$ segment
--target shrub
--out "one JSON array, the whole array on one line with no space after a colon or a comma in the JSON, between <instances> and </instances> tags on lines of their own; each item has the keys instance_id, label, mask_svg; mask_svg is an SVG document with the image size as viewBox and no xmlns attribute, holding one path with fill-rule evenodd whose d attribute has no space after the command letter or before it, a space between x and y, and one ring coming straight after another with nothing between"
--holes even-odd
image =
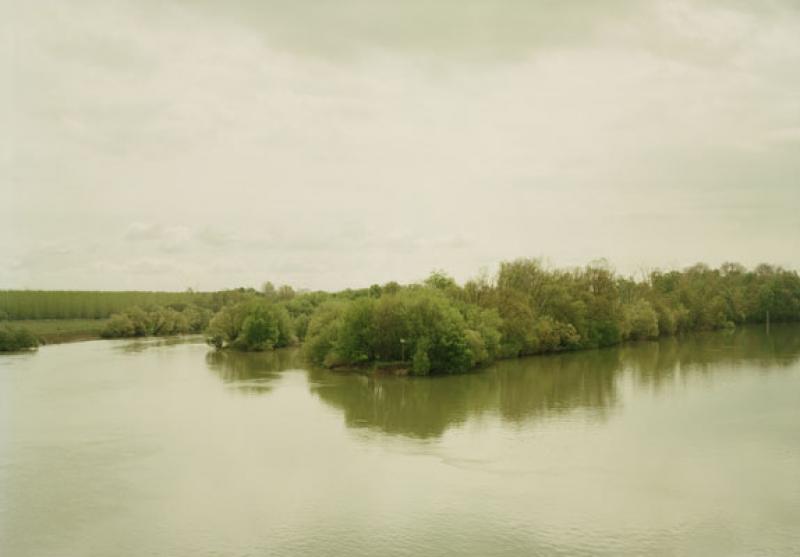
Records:
<instances>
[{"instance_id":1,"label":"shrub","mask_svg":"<svg viewBox=\"0 0 800 557\"><path fill-rule=\"evenodd\" d=\"M312 362L329 367L337 365L338 357L334 356L336 339L338 338L338 331L341 317L344 311L345 303L331 301L323 304L318 308L309 321L304 350L307 356Z\"/></svg>"},{"instance_id":2,"label":"shrub","mask_svg":"<svg viewBox=\"0 0 800 557\"><path fill-rule=\"evenodd\" d=\"M254 308L247 316L243 323L241 332L235 341L236 346L246 350L259 351L267 349L272 349L278 341L279 332L276 320L263 308Z\"/></svg>"},{"instance_id":3,"label":"shrub","mask_svg":"<svg viewBox=\"0 0 800 557\"><path fill-rule=\"evenodd\" d=\"M291 331L291 322L287 311L285 307L263 299L253 299L222 308L214 317L209 324L206 334L207 342L218 349L229 347L245 351L258 351L287 346L296 340Z\"/></svg>"},{"instance_id":4,"label":"shrub","mask_svg":"<svg viewBox=\"0 0 800 557\"><path fill-rule=\"evenodd\" d=\"M210 317L210 311L206 309L184 304L173 304L172 307L154 306L146 308L134 307L113 315L102 331L101 336L105 338L118 338L152 336L165 336L200 332L205 329Z\"/></svg>"},{"instance_id":5,"label":"shrub","mask_svg":"<svg viewBox=\"0 0 800 557\"><path fill-rule=\"evenodd\" d=\"M29 330L22 327L0 326L0 351L19 351L35 348L39 345L38 340Z\"/></svg>"},{"instance_id":6,"label":"shrub","mask_svg":"<svg viewBox=\"0 0 800 557\"><path fill-rule=\"evenodd\" d=\"M127 314L113 314L110 319L101 332L101 336L104 338L121 338L134 336L135 330L133 322Z\"/></svg>"},{"instance_id":7,"label":"shrub","mask_svg":"<svg viewBox=\"0 0 800 557\"><path fill-rule=\"evenodd\" d=\"M486 312L483 319L476 317L475 322L480 330L472 330L473 341L480 337L481 348L472 352L468 343L466 322L455 303L436 287L404 290L397 293L382 293L379 298L363 297L320 307L310 321L306 341L306 353L314 363L325 365L358 365L380 360L393 361L404 359L410 356L416 373L464 371L473 365L474 356L485 362L488 357L487 344L495 351L499 345L499 331L493 328L499 318L492 312ZM483 338L481 331L485 331L488 338Z\"/></svg>"},{"instance_id":8,"label":"shrub","mask_svg":"<svg viewBox=\"0 0 800 557\"><path fill-rule=\"evenodd\" d=\"M650 303L645 300L640 299L630 304L624 308L624 327L625 337L634 340L652 339L657 338L659 334L658 319L657 315Z\"/></svg>"},{"instance_id":9,"label":"shrub","mask_svg":"<svg viewBox=\"0 0 800 557\"><path fill-rule=\"evenodd\" d=\"M489 354L486 348L486 345L483 339L479 333L473 330L465 330L465 336L469 350L470 358L470 366L473 367L489 361Z\"/></svg>"},{"instance_id":10,"label":"shrub","mask_svg":"<svg viewBox=\"0 0 800 557\"><path fill-rule=\"evenodd\" d=\"M431 365L428 353L429 340L425 339L420 339L417 343L412 362L412 373L415 375L427 375L431 369Z\"/></svg>"}]
</instances>

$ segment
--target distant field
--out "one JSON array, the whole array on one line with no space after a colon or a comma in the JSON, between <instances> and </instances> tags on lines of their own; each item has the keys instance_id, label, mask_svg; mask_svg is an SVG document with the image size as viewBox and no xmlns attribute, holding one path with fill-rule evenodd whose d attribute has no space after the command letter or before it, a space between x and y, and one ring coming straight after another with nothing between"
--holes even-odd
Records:
<instances>
[{"instance_id":1,"label":"distant field","mask_svg":"<svg viewBox=\"0 0 800 557\"><path fill-rule=\"evenodd\" d=\"M208 307L214 301L215 293L180 292L110 291L48 291L26 290L0 290L0 318L4 317L13 320L39 320L43 319L88 320L101 319L134 306L182 304L196 304Z\"/></svg>"},{"instance_id":2,"label":"distant field","mask_svg":"<svg viewBox=\"0 0 800 557\"><path fill-rule=\"evenodd\" d=\"M40 339L43 344L49 344L99 338L100 332L108 321L108 319L38 319L36 320L16 320L1 323L17 327L23 327L29 330Z\"/></svg>"}]
</instances>

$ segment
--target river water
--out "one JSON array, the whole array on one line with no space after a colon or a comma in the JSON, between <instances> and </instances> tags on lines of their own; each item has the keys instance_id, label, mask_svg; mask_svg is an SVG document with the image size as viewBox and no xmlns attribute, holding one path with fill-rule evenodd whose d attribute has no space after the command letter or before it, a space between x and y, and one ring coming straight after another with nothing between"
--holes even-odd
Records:
<instances>
[{"instance_id":1,"label":"river water","mask_svg":"<svg viewBox=\"0 0 800 557\"><path fill-rule=\"evenodd\" d=\"M307 368L296 349L264 354L214 353L198 339L88 342L42 347L37 353L0 356L0 556L27 556L461 555L800 555L800 326L781 326L767 333L756 328L630 345L618 348L507 361L468 375L431 378L373 377Z\"/></svg>"}]
</instances>

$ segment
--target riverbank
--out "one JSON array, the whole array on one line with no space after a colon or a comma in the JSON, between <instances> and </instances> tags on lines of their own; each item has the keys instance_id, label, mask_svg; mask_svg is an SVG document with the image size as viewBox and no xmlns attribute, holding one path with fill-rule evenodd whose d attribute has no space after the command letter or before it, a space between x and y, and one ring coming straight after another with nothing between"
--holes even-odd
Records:
<instances>
[{"instance_id":1,"label":"riverbank","mask_svg":"<svg viewBox=\"0 0 800 557\"><path fill-rule=\"evenodd\" d=\"M4 321L3 323L12 326L26 329L36 336L41 344L54 344L101 339L100 333L109 320L105 319L40 319L38 320L20 320Z\"/></svg>"},{"instance_id":2,"label":"riverbank","mask_svg":"<svg viewBox=\"0 0 800 557\"><path fill-rule=\"evenodd\" d=\"M577 354L597 352L655 344L667 341L690 345L706 338L722 335L749 334L759 335L763 333L769 337L771 331L784 336L786 330L792 330L800 327L800 323L794 322L773 323L770 327L763 323L754 323L720 329L688 331L680 334L661 336L653 339L627 340L608 346L535 353L517 356L503 357L473 367L463 373L475 373L498 364L529 359L550 358L568 354ZM387 376L404 376L413 375L411 361L395 361L381 362L368 362L358 365L317 366L318 368L333 372L356 373L374 377ZM436 376L457 375L446 373L435 373ZM243 354L248 352L237 352Z\"/></svg>"}]
</instances>

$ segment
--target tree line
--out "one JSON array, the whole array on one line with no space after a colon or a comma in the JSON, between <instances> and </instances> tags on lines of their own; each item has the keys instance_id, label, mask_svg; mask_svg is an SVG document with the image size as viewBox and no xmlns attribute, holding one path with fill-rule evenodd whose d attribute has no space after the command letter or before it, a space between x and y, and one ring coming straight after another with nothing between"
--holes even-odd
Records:
<instances>
[{"instance_id":1,"label":"tree line","mask_svg":"<svg viewBox=\"0 0 800 557\"><path fill-rule=\"evenodd\" d=\"M800 320L800 278L796 272L765 264L752 269L728 262L716 269L700 264L678 271L653 271L639 280L618 275L603 262L572 269L549 268L536 259L519 259L502 263L494 276L483 273L461 285L442 272L435 272L419 284L401 285L395 282L336 292L297 292L287 285L277 288L268 282L261 291L245 291L238 299L222 308L211 320L206 335L209 343L219 349L262 350L303 343L305 356L315 364L327 367L385 366L405 369L415 374L459 373L501 358L610 346L629 340L644 340L696 331L732 328L739 324Z\"/></svg>"},{"instance_id":2,"label":"tree line","mask_svg":"<svg viewBox=\"0 0 800 557\"><path fill-rule=\"evenodd\" d=\"M605 262L572 269L549 268L536 259L519 259L502 263L494 276L482 273L461 285L442 272L435 272L419 284L401 285L395 282L332 293L300 291L267 283L259 290L244 288L209 293L73 292L0 291L0 318L65 315L89 311L109 317L102 336L111 338L205 332L208 343L218 349L260 351L302 343L309 361L324 367L388 366L418 374L462 372L498 359L553 352L609 346L630 340L643 340L695 331L731 328L739 324L800 320L800 277L797 272L766 264L750 269L729 262L716 269L700 264L678 271L654 271L637 280L617 275Z\"/></svg>"},{"instance_id":3,"label":"tree line","mask_svg":"<svg viewBox=\"0 0 800 557\"><path fill-rule=\"evenodd\" d=\"M346 299L331 300L320 305L310 318L305 341L306 354L314 363L328 367L349 366L401 361L413 374L457 373L498 359L553 352L610 346L629 340L643 340L695 331L733 328L736 324L800 320L800 278L796 272L768 265L749 270L738 264L725 264L715 269L699 264L680 271L654 271L640 280L618 276L604 263L573 269L550 269L535 259L519 259L502 263L496 275L483 274L460 285L443 273L434 273L421 284L400 287L394 283L369 288Z\"/></svg>"}]
</instances>

